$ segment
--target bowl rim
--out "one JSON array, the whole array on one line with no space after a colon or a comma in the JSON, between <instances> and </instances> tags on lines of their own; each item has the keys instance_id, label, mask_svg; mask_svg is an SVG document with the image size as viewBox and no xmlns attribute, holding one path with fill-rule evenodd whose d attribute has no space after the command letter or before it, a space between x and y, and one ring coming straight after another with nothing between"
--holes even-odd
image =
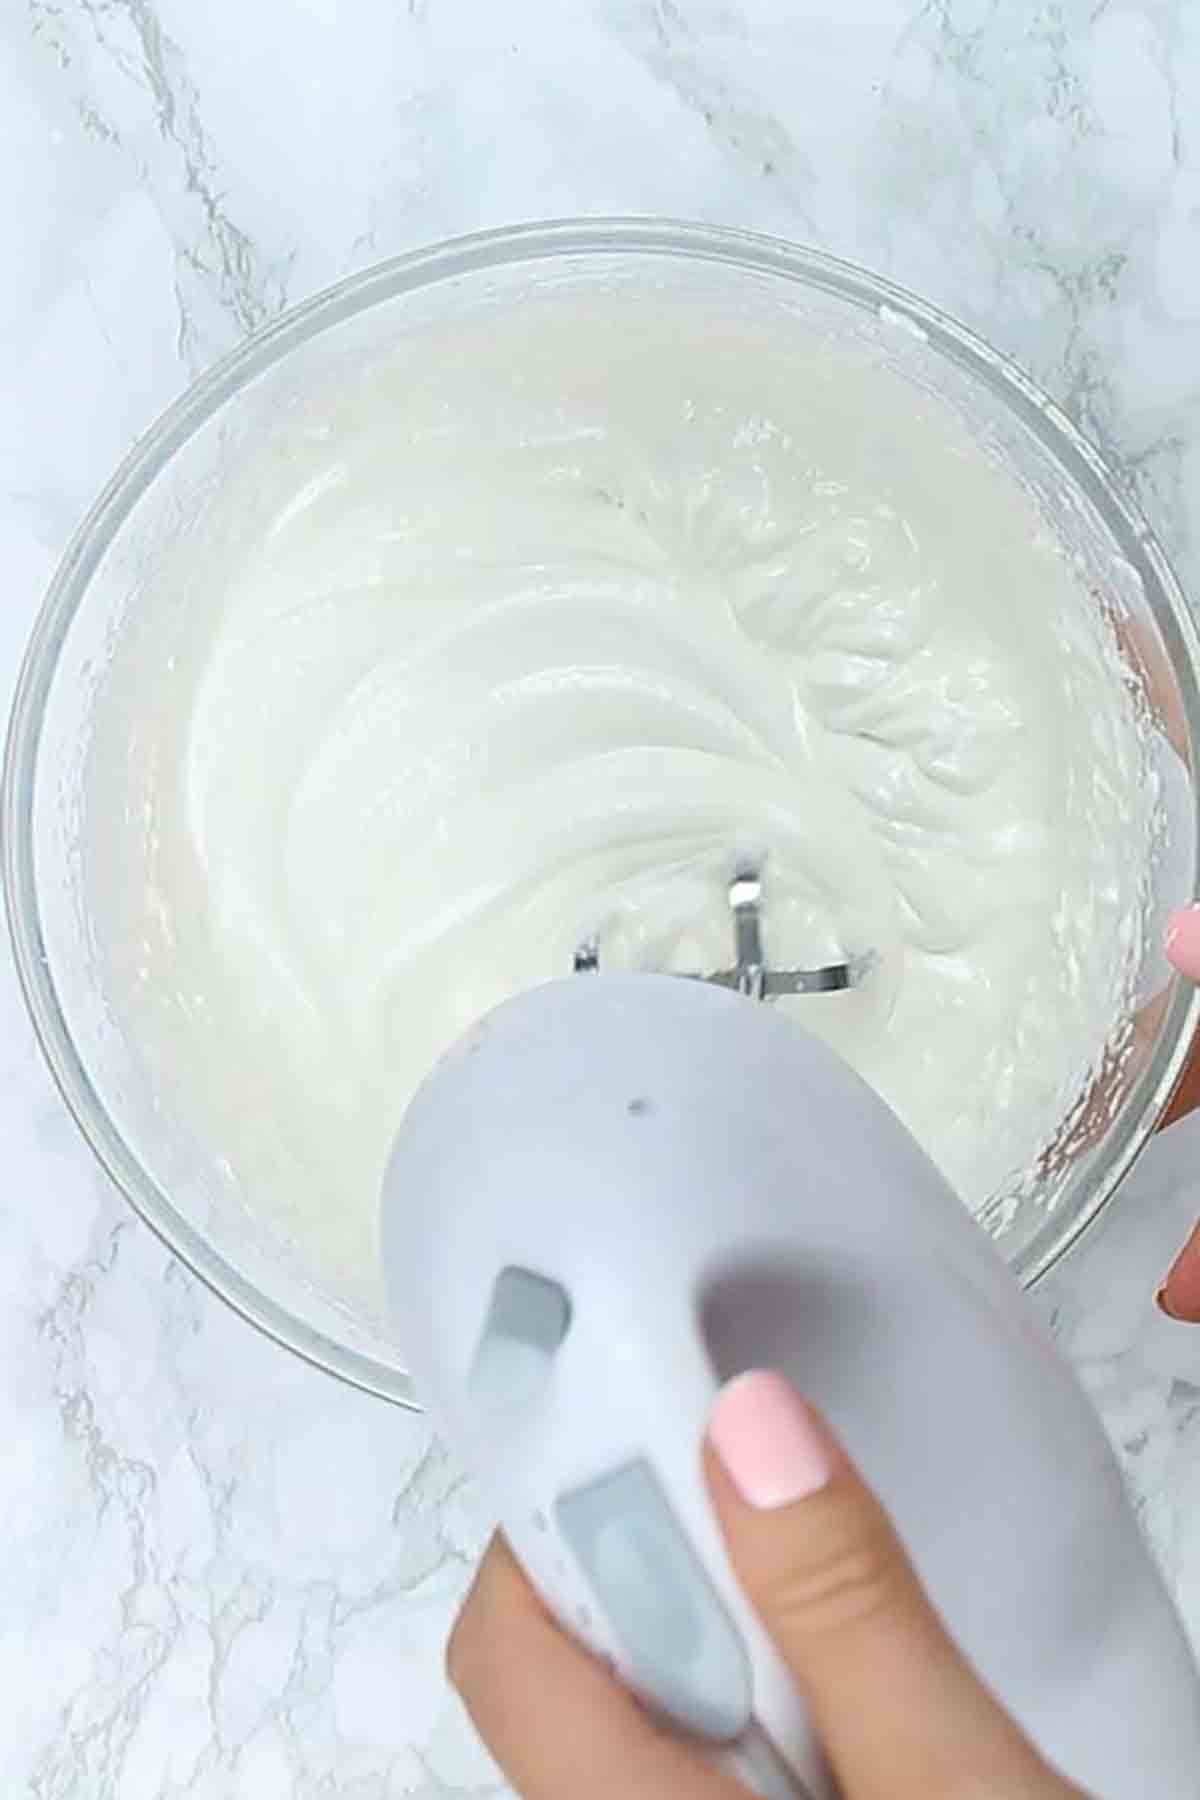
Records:
<instances>
[{"instance_id":1,"label":"bowl rim","mask_svg":"<svg viewBox=\"0 0 1200 1800\"><path fill-rule=\"evenodd\" d=\"M72 1040L55 986L42 933L34 871L33 798L44 711L63 643L100 562L138 502L176 451L244 387L304 343L375 306L458 277L559 258L648 257L721 264L820 290L866 309L886 309L924 334L936 350L994 390L1041 440L1089 499L1141 579L1184 693L1190 741L1200 743L1200 633L1171 563L1138 506L1097 449L1019 365L941 309L867 269L817 250L744 230L653 216L559 218L475 232L391 257L324 289L250 335L186 388L135 442L79 524L50 583L28 641L10 712L0 796L4 902L19 982L42 1054L68 1109L99 1162L138 1214L180 1261L247 1321L304 1359L355 1386L413 1410L420 1406L407 1374L331 1336L258 1289L178 1210L114 1125ZM1154 1131L1180 1079L1200 1018L1200 990L1176 978L1148 1065L1139 1073L1125 1108L1127 1126L1089 1200L1040 1246L1041 1232L1012 1263L1020 1279L1030 1287L1048 1273L1099 1217ZM1200 891L1200 794L1195 792L1197 847L1192 891Z\"/></svg>"}]
</instances>

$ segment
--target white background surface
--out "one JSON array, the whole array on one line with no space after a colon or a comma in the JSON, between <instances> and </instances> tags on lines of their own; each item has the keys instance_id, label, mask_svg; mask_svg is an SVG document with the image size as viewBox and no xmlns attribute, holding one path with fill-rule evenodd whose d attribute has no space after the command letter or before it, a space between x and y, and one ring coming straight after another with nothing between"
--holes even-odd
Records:
<instances>
[{"instance_id":1,"label":"white background surface","mask_svg":"<svg viewBox=\"0 0 1200 1800\"><path fill-rule=\"evenodd\" d=\"M38 597L76 521L125 448L191 377L280 308L380 256L476 227L579 211L661 212L776 231L861 260L936 299L1023 361L1128 472L1194 592L1200 592L1200 9L1182 0L848 0L838 9L800 0L0 0L0 575L0 682L6 698ZM495 1781L443 1689L439 1647L477 1539L464 1492L422 1424L339 1388L258 1338L180 1271L96 1174L39 1067L5 958L0 984L0 1792L43 1800L306 1800L484 1796ZM1141 1166L1108 1228L1040 1294L1096 1396L1200 1640L1200 1338L1153 1316L1151 1288L1200 1203L1200 1131L1183 1127Z\"/></svg>"}]
</instances>

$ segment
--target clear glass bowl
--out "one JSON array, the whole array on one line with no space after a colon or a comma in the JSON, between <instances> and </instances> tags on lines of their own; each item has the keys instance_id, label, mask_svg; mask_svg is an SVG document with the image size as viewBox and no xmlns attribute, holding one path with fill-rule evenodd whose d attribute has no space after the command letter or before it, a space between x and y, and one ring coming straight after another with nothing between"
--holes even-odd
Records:
<instances>
[{"instance_id":1,"label":"clear glass bowl","mask_svg":"<svg viewBox=\"0 0 1200 1800\"><path fill-rule=\"evenodd\" d=\"M1196 745L1200 721L1198 633L1163 550L1092 447L1020 371L934 308L858 269L812 252L749 235L654 221L562 222L485 234L391 261L334 287L249 340L174 404L134 449L82 524L48 593L28 650L11 720L3 793L5 892L17 965L39 1040L68 1105L104 1167L174 1252L245 1317L310 1360L365 1388L411 1405L412 1389L386 1324L329 1289L233 1195L219 1147L200 1143L173 1117L104 995L89 918L81 840L89 718L122 630L152 596L155 561L180 542L249 446L280 425L314 385L386 354L410 334L446 328L552 290L632 290L658 308L677 295L750 312L782 332L820 332L857 345L954 408L989 454L1002 458L1023 482L1119 627L1131 672L1174 744L1187 798L1172 811L1167 844L1150 877L1155 915L1197 891ZM1063 1139L1041 1203L1024 1206L1001 1241L1020 1278L1030 1283L1047 1270L1104 1207L1170 1101L1200 1015L1198 994L1172 979L1150 931L1130 1054L1100 1075L1079 1127Z\"/></svg>"}]
</instances>

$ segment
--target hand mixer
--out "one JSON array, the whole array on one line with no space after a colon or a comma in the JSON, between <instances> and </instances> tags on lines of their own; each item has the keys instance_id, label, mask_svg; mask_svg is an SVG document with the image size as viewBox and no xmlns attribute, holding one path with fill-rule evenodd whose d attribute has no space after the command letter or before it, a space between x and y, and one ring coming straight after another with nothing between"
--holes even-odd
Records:
<instances>
[{"instance_id":1,"label":"hand mixer","mask_svg":"<svg viewBox=\"0 0 1200 1800\"><path fill-rule=\"evenodd\" d=\"M891 1512L930 1592L967 1655L1048 1757L1097 1800L1195 1800L1200 1793L1200 1697L1191 1657L1091 1405L1029 1310L1003 1260L890 1109L824 1044L760 999L854 986L868 961L779 973L765 964L758 874L741 870L730 889L736 965L709 978L603 973L595 940L580 947L576 973L510 1001L473 1028L427 1079L408 1111L386 1174L382 1219L386 1283L416 1383L458 1455L480 1478L517 1556L561 1622L622 1675L654 1711L700 1742L766 1800L830 1800L836 1790L786 1672L733 1577L704 1487L699 1447L717 1385L746 1367L777 1367L824 1411Z\"/></svg>"}]
</instances>

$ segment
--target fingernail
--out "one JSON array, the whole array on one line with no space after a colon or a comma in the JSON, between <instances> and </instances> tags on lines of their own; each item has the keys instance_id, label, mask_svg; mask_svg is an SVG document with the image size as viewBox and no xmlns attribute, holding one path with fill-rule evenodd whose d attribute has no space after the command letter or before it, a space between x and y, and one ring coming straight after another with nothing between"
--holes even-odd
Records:
<instances>
[{"instance_id":1,"label":"fingernail","mask_svg":"<svg viewBox=\"0 0 1200 1800\"><path fill-rule=\"evenodd\" d=\"M718 1395L709 1420L708 1437L724 1468L744 1500L755 1509L766 1510L790 1505L819 1491L828 1483L834 1468L833 1448L824 1428L805 1401L780 1374L770 1371L751 1371L735 1377Z\"/></svg>"},{"instance_id":2,"label":"fingernail","mask_svg":"<svg viewBox=\"0 0 1200 1800\"><path fill-rule=\"evenodd\" d=\"M1177 1322L1200 1325L1200 1226L1198 1226L1175 1260L1156 1296L1156 1302L1165 1316Z\"/></svg>"},{"instance_id":3,"label":"fingernail","mask_svg":"<svg viewBox=\"0 0 1200 1800\"><path fill-rule=\"evenodd\" d=\"M1200 904L1194 903L1175 912L1168 922L1165 939L1166 954L1171 963L1184 974L1194 979L1200 979Z\"/></svg>"},{"instance_id":4,"label":"fingernail","mask_svg":"<svg viewBox=\"0 0 1200 1800\"><path fill-rule=\"evenodd\" d=\"M1156 1304L1161 1312L1169 1319L1178 1322L1184 1322L1179 1319L1179 1315L1173 1311L1169 1300L1167 1283L1163 1283L1157 1291L1155 1297Z\"/></svg>"}]
</instances>

